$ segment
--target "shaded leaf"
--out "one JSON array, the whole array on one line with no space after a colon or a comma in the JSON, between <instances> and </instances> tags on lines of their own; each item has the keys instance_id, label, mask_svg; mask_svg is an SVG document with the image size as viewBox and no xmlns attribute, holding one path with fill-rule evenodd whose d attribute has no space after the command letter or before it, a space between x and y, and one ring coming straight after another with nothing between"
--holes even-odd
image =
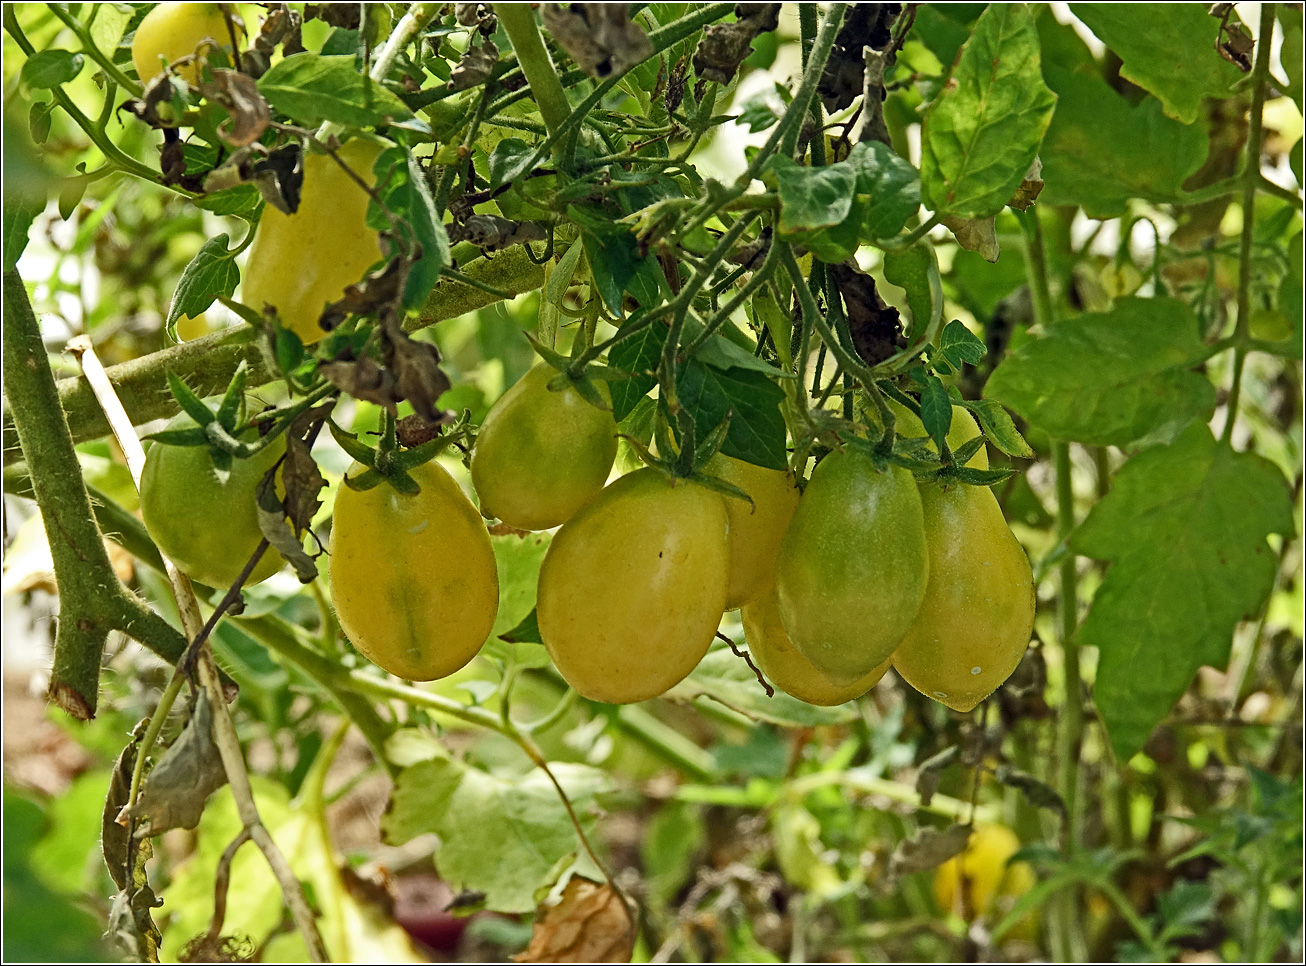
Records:
<instances>
[{"instance_id":1,"label":"shaded leaf","mask_svg":"<svg viewBox=\"0 0 1306 966\"><path fill-rule=\"evenodd\" d=\"M857 194L867 196L868 202L862 221L862 240L869 241L891 238L903 229L907 221L919 210L921 201L919 172L906 160L894 152L891 147L878 141L855 144L846 161L857 173Z\"/></svg>"},{"instance_id":2,"label":"shaded leaf","mask_svg":"<svg viewBox=\"0 0 1306 966\"><path fill-rule=\"evenodd\" d=\"M59 86L70 82L80 73L85 61L84 55L60 49L49 49L36 51L24 62L20 71L20 81L30 89L47 89Z\"/></svg>"},{"instance_id":3,"label":"shaded leaf","mask_svg":"<svg viewBox=\"0 0 1306 966\"><path fill-rule=\"evenodd\" d=\"M988 439L1006 455L1031 459L1035 454L1018 430L1010 416L1002 405L992 400L964 400L962 404L977 417Z\"/></svg>"},{"instance_id":4,"label":"shaded leaf","mask_svg":"<svg viewBox=\"0 0 1306 966\"><path fill-rule=\"evenodd\" d=\"M995 220L992 216L979 219L967 219L948 215L941 218L942 223L952 232L958 243L964 249L975 252L992 264L998 261L1000 253L999 245L996 233Z\"/></svg>"},{"instance_id":5,"label":"shaded leaf","mask_svg":"<svg viewBox=\"0 0 1306 966\"><path fill-rule=\"evenodd\" d=\"M830 707L813 706L776 689L773 697L766 694L750 666L734 655L728 647L711 649L691 674L664 695L668 699L688 702L703 695L757 720L786 727L805 727L845 723L857 717L853 704Z\"/></svg>"},{"instance_id":6,"label":"shaded leaf","mask_svg":"<svg viewBox=\"0 0 1306 966\"><path fill-rule=\"evenodd\" d=\"M631 378L612 381L609 385L612 401L614 419L619 422L625 418L656 384L655 371L659 363L667 335L667 327L659 322L655 322L614 347L609 354L609 361L612 366L632 374Z\"/></svg>"},{"instance_id":7,"label":"shaded leaf","mask_svg":"<svg viewBox=\"0 0 1306 966\"><path fill-rule=\"evenodd\" d=\"M897 875L905 875L935 868L960 854L965 850L973 830L971 826L956 824L942 830L929 827L922 828L913 839L903 840L895 850L891 859L891 871Z\"/></svg>"},{"instance_id":8,"label":"shaded leaf","mask_svg":"<svg viewBox=\"0 0 1306 966\"><path fill-rule=\"evenodd\" d=\"M197 826L209 796L228 781L220 753L212 735L212 710L207 693L201 689L196 695L189 719L180 734L149 772L134 806L126 808L121 816L139 822L139 834L155 836L174 828L193 829Z\"/></svg>"},{"instance_id":9,"label":"shaded leaf","mask_svg":"<svg viewBox=\"0 0 1306 966\"><path fill-rule=\"evenodd\" d=\"M312 127L328 121L351 127L374 127L390 120L403 120L413 117L412 113L402 101L385 87L360 73L353 55L327 56L307 51L286 57L272 67L258 80L258 89L271 105L300 124Z\"/></svg>"},{"instance_id":10,"label":"shaded leaf","mask_svg":"<svg viewBox=\"0 0 1306 966\"><path fill-rule=\"evenodd\" d=\"M784 469L787 465L786 428L780 407L785 397L782 389L762 373L742 368L719 369L692 358L683 368L678 378L677 392L686 409L693 414L696 436L704 438L728 417L730 422L721 450L725 455L772 469Z\"/></svg>"}]
</instances>

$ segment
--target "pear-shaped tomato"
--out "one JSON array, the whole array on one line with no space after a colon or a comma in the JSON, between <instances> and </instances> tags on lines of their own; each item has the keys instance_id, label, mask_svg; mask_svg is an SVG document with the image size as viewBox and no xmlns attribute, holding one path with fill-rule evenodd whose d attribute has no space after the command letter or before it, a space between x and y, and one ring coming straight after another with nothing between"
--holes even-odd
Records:
<instances>
[{"instance_id":1,"label":"pear-shaped tomato","mask_svg":"<svg viewBox=\"0 0 1306 966\"><path fill-rule=\"evenodd\" d=\"M285 452L284 438L277 438L249 459L234 459L226 482L219 481L207 446L175 446L157 442L150 444L141 478L141 513L147 529L160 551L192 580L224 591L234 583L262 539L257 516L257 491L265 474ZM245 583L249 585L265 580L285 565L281 555L269 547ZM197 424L183 413L171 419L167 430L193 429ZM250 429L243 439L251 442L257 434Z\"/></svg>"},{"instance_id":2,"label":"pear-shaped tomato","mask_svg":"<svg viewBox=\"0 0 1306 966\"><path fill-rule=\"evenodd\" d=\"M772 582L776 558L782 541L797 508L801 494L789 473L759 466L717 453L707 464L703 471L738 487L752 497L752 503L727 496L725 503L729 521L730 549L729 586L725 609L737 608L758 597Z\"/></svg>"},{"instance_id":3,"label":"pear-shaped tomato","mask_svg":"<svg viewBox=\"0 0 1306 966\"><path fill-rule=\"evenodd\" d=\"M495 621L498 601L498 578L492 545L482 519L453 478L437 462L429 462L410 471L421 492L404 495L385 483L361 492L342 485L336 499L330 545L330 593L340 625L354 646L374 663L393 674L411 680L431 680L451 674L471 661L488 637ZM348 473L352 477L363 469L356 463Z\"/></svg>"},{"instance_id":4,"label":"pear-shaped tomato","mask_svg":"<svg viewBox=\"0 0 1306 966\"><path fill-rule=\"evenodd\" d=\"M590 404L571 385L557 392L548 390L548 384L559 372L542 363L529 371L496 402L485 418L477 438L471 464L472 479L483 511L518 529L539 530L560 526L603 489L617 452L617 427L611 412ZM600 393L606 395L606 388L600 384Z\"/></svg>"},{"instance_id":5,"label":"pear-shaped tomato","mask_svg":"<svg viewBox=\"0 0 1306 966\"><path fill-rule=\"evenodd\" d=\"M1005 681L1019 663L1031 638L1036 599L1027 556L1007 525L996 499L988 488L960 485L947 489L932 485L921 487L926 535L930 557L930 573L925 599L913 625L893 655L893 665L900 675L917 690L959 711L969 711Z\"/></svg>"},{"instance_id":6,"label":"pear-shaped tomato","mask_svg":"<svg viewBox=\"0 0 1306 966\"><path fill-rule=\"evenodd\" d=\"M819 672L791 643L781 620L774 588L770 587L742 609L742 622L752 658L765 677L788 694L810 704L820 706L835 706L854 699L865 693L879 681L891 664L887 659L864 677L848 685L836 685Z\"/></svg>"},{"instance_id":7,"label":"pear-shaped tomato","mask_svg":"<svg viewBox=\"0 0 1306 966\"><path fill-rule=\"evenodd\" d=\"M836 684L850 685L867 675L887 659L912 625L925 593L929 567L919 491L911 473L894 465L879 473L867 454L851 448L827 455L815 468L780 550L776 568L776 589L782 621L794 645L819 671Z\"/></svg>"},{"instance_id":8,"label":"pear-shaped tomato","mask_svg":"<svg viewBox=\"0 0 1306 966\"><path fill-rule=\"evenodd\" d=\"M1036 882L1034 874L1026 862L1008 863L1021 846L1019 839L1009 828L999 825L979 825L975 829L964 852L938 867L934 875L933 892L940 909L945 912L963 914L970 920L1000 911L994 908L998 900L1005 897L1011 902L1028 892ZM1037 934L1037 923L1031 916L1017 925L1011 935L1031 939Z\"/></svg>"},{"instance_id":9,"label":"pear-shaped tomato","mask_svg":"<svg viewBox=\"0 0 1306 966\"><path fill-rule=\"evenodd\" d=\"M165 65L195 54L205 40L230 49L230 33L220 3L179 2L157 4L142 20L136 29L131 47L133 62L141 83L146 84L165 69ZM191 64L178 69L178 74L192 84L198 83L198 66Z\"/></svg>"},{"instance_id":10,"label":"pear-shaped tomato","mask_svg":"<svg viewBox=\"0 0 1306 966\"><path fill-rule=\"evenodd\" d=\"M270 205L264 208L251 246L243 278L241 301L259 312L267 305L275 308L283 324L296 333L306 345L317 341L325 334L317 322L326 304L342 298L345 287L358 282L369 267L383 257L377 231L366 225L369 196L329 155L307 153L303 159L303 180L297 212L288 215ZM345 143L336 153L368 186L374 184L373 166L382 149L378 143L356 138Z\"/></svg>"},{"instance_id":11,"label":"pear-shaped tomato","mask_svg":"<svg viewBox=\"0 0 1306 966\"><path fill-rule=\"evenodd\" d=\"M647 467L615 480L556 533L542 563L538 587L537 617L540 635L558 671L584 698L611 703L630 703L656 697L678 683L697 665L711 644L725 606L729 558L726 509L719 494Z\"/></svg>"}]
</instances>

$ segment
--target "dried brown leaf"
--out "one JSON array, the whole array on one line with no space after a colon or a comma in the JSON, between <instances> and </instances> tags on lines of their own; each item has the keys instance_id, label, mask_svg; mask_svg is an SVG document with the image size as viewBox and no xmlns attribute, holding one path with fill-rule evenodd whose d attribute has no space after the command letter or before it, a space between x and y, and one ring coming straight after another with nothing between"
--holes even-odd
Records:
<instances>
[{"instance_id":1,"label":"dried brown leaf","mask_svg":"<svg viewBox=\"0 0 1306 966\"><path fill-rule=\"evenodd\" d=\"M125 809L119 820L132 819L139 821L139 834L154 836L175 828L193 829L197 826L209 795L227 783L227 778L220 754L212 735L212 711L206 691L197 692L190 718L180 734L149 772L135 804Z\"/></svg>"},{"instance_id":2,"label":"dried brown leaf","mask_svg":"<svg viewBox=\"0 0 1306 966\"><path fill-rule=\"evenodd\" d=\"M516 962L541 963L629 962L633 954L635 934L634 923L624 899L608 884L601 884L577 875L568 882L558 903L552 906L544 906L538 911L531 940L526 950L513 958Z\"/></svg>"},{"instance_id":3,"label":"dried brown leaf","mask_svg":"<svg viewBox=\"0 0 1306 966\"><path fill-rule=\"evenodd\" d=\"M699 78L724 84L729 83L752 50L752 42L761 33L774 31L777 27L781 3L737 4L735 10L737 19L734 23L708 25L694 53L693 65Z\"/></svg>"},{"instance_id":4,"label":"dried brown leaf","mask_svg":"<svg viewBox=\"0 0 1306 966\"><path fill-rule=\"evenodd\" d=\"M481 46L469 46L456 67L452 70L448 83L449 89L456 91L466 90L484 83L491 75L499 60L499 49L486 37Z\"/></svg>"},{"instance_id":5,"label":"dried brown leaf","mask_svg":"<svg viewBox=\"0 0 1306 966\"><path fill-rule=\"evenodd\" d=\"M937 867L965 850L972 830L971 826L957 824L943 830L925 827L913 838L900 842L891 859L891 870L896 875L904 875Z\"/></svg>"},{"instance_id":6,"label":"dried brown leaf","mask_svg":"<svg viewBox=\"0 0 1306 966\"><path fill-rule=\"evenodd\" d=\"M844 302L853 346L859 357L869 366L873 366L892 356L907 344L902 332L900 312L885 302L879 295L873 277L858 270L855 260L828 266Z\"/></svg>"},{"instance_id":7,"label":"dried brown leaf","mask_svg":"<svg viewBox=\"0 0 1306 966\"><path fill-rule=\"evenodd\" d=\"M979 254L987 261L996 263L1000 253L995 226L995 219L991 217L983 219L965 219L952 216L944 216L941 220L944 225L950 229L961 247Z\"/></svg>"},{"instance_id":8,"label":"dried brown leaf","mask_svg":"<svg viewBox=\"0 0 1306 966\"><path fill-rule=\"evenodd\" d=\"M630 19L629 3L544 3L541 9L543 23L551 35L583 70L596 78L605 78L614 73L621 74L653 55L654 50L645 31Z\"/></svg>"},{"instance_id":9,"label":"dried brown leaf","mask_svg":"<svg viewBox=\"0 0 1306 966\"><path fill-rule=\"evenodd\" d=\"M246 147L257 141L267 129L271 120L270 108L258 89L255 80L246 74L237 71L217 68L212 70L214 81L212 85L204 85L204 93L227 109L231 115L229 126L226 122L218 127L219 136L235 147Z\"/></svg>"}]
</instances>

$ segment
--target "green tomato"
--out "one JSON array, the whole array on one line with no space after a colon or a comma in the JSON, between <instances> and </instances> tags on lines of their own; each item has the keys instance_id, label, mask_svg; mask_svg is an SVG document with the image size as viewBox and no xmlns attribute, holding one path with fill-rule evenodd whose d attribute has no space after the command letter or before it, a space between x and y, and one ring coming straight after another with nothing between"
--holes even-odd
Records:
<instances>
[{"instance_id":1,"label":"green tomato","mask_svg":"<svg viewBox=\"0 0 1306 966\"><path fill-rule=\"evenodd\" d=\"M827 455L815 468L780 550L776 568L776 590L783 624L796 648L832 683L848 686L869 674L887 659L910 628L921 605L930 572L919 490L911 474L896 465L878 473L868 455L851 448Z\"/></svg>"},{"instance_id":2,"label":"green tomato","mask_svg":"<svg viewBox=\"0 0 1306 966\"><path fill-rule=\"evenodd\" d=\"M183 57L193 55L206 40L230 47L230 37L226 20L218 3L185 3L159 3L142 20L135 33L131 47L133 63L142 84L146 84L164 70L165 62L170 64ZM192 85L198 83L198 65L190 64L178 70L178 74Z\"/></svg>"},{"instance_id":3,"label":"green tomato","mask_svg":"<svg viewBox=\"0 0 1306 966\"><path fill-rule=\"evenodd\" d=\"M177 446L153 443L148 450L141 480L141 513L147 529L160 551L191 579L214 588L225 589L234 583L263 537L258 524L256 498L261 479L285 452L284 437L279 437L250 459L234 459L227 481L219 482L207 446ZM269 547L245 584L256 584L283 568L285 559ZM183 413L168 422L168 430L194 428L197 424ZM245 435L246 442L257 437L252 430Z\"/></svg>"},{"instance_id":4,"label":"green tomato","mask_svg":"<svg viewBox=\"0 0 1306 966\"><path fill-rule=\"evenodd\" d=\"M1024 551L1008 527L995 497L988 488L958 485L946 490L937 486L921 487L925 531L930 557L929 580L919 615L893 655L893 667L912 687L958 711L970 711L1009 677L1021 660L1032 635L1035 595L1030 564Z\"/></svg>"},{"instance_id":5,"label":"green tomato","mask_svg":"<svg viewBox=\"0 0 1306 966\"><path fill-rule=\"evenodd\" d=\"M620 704L646 700L664 693L691 672L712 644L726 602L729 555L726 509L719 494L684 480L673 480L654 468L644 468L614 481L555 533L541 567L538 586L537 619L541 637L558 671L579 694L592 700Z\"/></svg>"},{"instance_id":6,"label":"green tomato","mask_svg":"<svg viewBox=\"0 0 1306 966\"><path fill-rule=\"evenodd\" d=\"M726 609L735 609L757 598L772 582L776 558L782 541L799 503L800 493L790 473L753 465L717 452L705 466L704 472L722 479L747 493L752 499L752 503L736 498L726 497L725 502L729 523L730 549L729 584Z\"/></svg>"},{"instance_id":7,"label":"green tomato","mask_svg":"<svg viewBox=\"0 0 1306 966\"><path fill-rule=\"evenodd\" d=\"M477 439L471 463L472 480L484 512L523 530L546 530L563 524L603 489L617 453L617 427L611 412L591 405L571 386L553 393L546 384L559 373L548 365L540 364L531 369L496 402L485 418Z\"/></svg>"},{"instance_id":8,"label":"green tomato","mask_svg":"<svg viewBox=\"0 0 1306 966\"><path fill-rule=\"evenodd\" d=\"M463 667L476 655L493 628L498 602L498 579L492 544L480 515L448 472L434 460L409 471L421 492L402 495L385 482L362 492L341 485L334 507L329 571L331 598L342 629L360 653L383 669L404 679L424 681L444 677ZM354 477L364 469L356 463L347 474Z\"/></svg>"},{"instance_id":9,"label":"green tomato","mask_svg":"<svg viewBox=\"0 0 1306 966\"><path fill-rule=\"evenodd\" d=\"M241 302L260 312L267 306L275 308L283 324L308 345L320 340L325 334L318 321L326 304L341 299L346 287L360 281L367 269L383 257L378 232L366 225L369 196L329 155L307 153L303 160L303 180L298 210L289 215L269 205L264 207L252 242L242 282ZM364 138L347 141L337 152L341 160L370 187L376 182L372 168L383 147Z\"/></svg>"}]
</instances>

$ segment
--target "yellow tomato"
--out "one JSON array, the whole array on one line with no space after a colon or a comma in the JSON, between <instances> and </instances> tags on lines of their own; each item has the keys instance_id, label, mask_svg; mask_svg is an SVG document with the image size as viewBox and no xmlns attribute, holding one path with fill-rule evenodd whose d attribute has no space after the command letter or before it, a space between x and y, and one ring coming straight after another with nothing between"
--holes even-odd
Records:
<instances>
[{"instance_id":1,"label":"yellow tomato","mask_svg":"<svg viewBox=\"0 0 1306 966\"><path fill-rule=\"evenodd\" d=\"M995 497L988 488L960 485L947 489L932 485L920 488L931 567L925 598L913 625L893 655L893 666L916 689L958 711L969 711L1006 680L1017 666L1029 642L1033 624L1035 600L1031 568L1025 552L1007 526Z\"/></svg>"},{"instance_id":2,"label":"yellow tomato","mask_svg":"<svg viewBox=\"0 0 1306 966\"><path fill-rule=\"evenodd\" d=\"M555 533L540 570L537 609L539 632L558 671L584 698L611 703L630 703L656 697L682 680L699 662L711 644L725 605L729 556L726 509L719 494L686 481L670 479L657 469L646 468L617 479Z\"/></svg>"},{"instance_id":3,"label":"yellow tomato","mask_svg":"<svg viewBox=\"0 0 1306 966\"><path fill-rule=\"evenodd\" d=\"M318 341L325 334L318 324L324 305L342 298L345 287L359 282L368 268L383 257L377 232L365 225L369 196L326 154L307 154L303 160L303 180L298 210L292 216L265 205L251 246L243 278L241 301L259 312L267 305L275 308L283 324L297 334L306 345ZM383 147L369 140L356 139L346 142L337 153L346 164L370 186L375 182L372 167Z\"/></svg>"},{"instance_id":4,"label":"yellow tomato","mask_svg":"<svg viewBox=\"0 0 1306 966\"><path fill-rule=\"evenodd\" d=\"M836 684L851 685L869 674L887 659L912 625L925 593L929 567L920 496L912 474L896 466L878 473L868 455L852 449L827 455L814 470L783 543L777 560L775 583L783 623L793 644L819 671Z\"/></svg>"},{"instance_id":5,"label":"yellow tomato","mask_svg":"<svg viewBox=\"0 0 1306 966\"><path fill-rule=\"evenodd\" d=\"M160 3L146 15L138 26L131 47L133 62L142 84L146 84L165 69L165 65L197 53L206 40L230 48L230 36L226 20L218 3ZM176 72L190 84L198 83L198 65L189 64Z\"/></svg>"},{"instance_id":6,"label":"yellow tomato","mask_svg":"<svg viewBox=\"0 0 1306 966\"><path fill-rule=\"evenodd\" d=\"M339 623L354 646L375 664L402 678L425 681L447 676L470 662L492 631L498 604L498 578L492 545L480 515L447 471L433 461L410 471L422 491L414 495L401 494L385 482L361 493L342 485L336 499L330 545L330 590ZM363 468L355 463L348 475L355 476Z\"/></svg>"},{"instance_id":7,"label":"yellow tomato","mask_svg":"<svg viewBox=\"0 0 1306 966\"><path fill-rule=\"evenodd\" d=\"M471 464L472 479L484 512L522 530L540 530L560 526L603 489L617 452L617 427L611 412L592 406L571 386L554 393L546 386L559 372L544 364L535 366L503 395L489 411L478 434Z\"/></svg>"},{"instance_id":8,"label":"yellow tomato","mask_svg":"<svg viewBox=\"0 0 1306 966\"><path fill-rule=\"evenodd\" d=\"M141 513L147 529L160 551L191 579L220 590L231 586L262 539L256 508L257 490L264 476L285 451L284 437L280 437L249 459L234 459L226 482L218 481L208 446L175 446L155 442L149 446L141 480ZM269 547L246 582L248 586L266 579L285 566L281 555ZM167 430L195 428L196 423L183 413L170 420ZM256 438L252 430L245 435L246 442Z\"/></svg>"},{"instance_id":9,"label":"yellow tomato","mask_svg":"<svg viewBox=\"0 0 1306 966\"><path fill-rule=\"evenodd\" d=\"M704 471L730 483L749 494L753 503L728 497L724 500L729 522L730 548L729 585L725 609L738 608L759 596L772 581L776 559L783 539L799 503L800 493L789 472L765 468L717 453L707 464Z\"/></svg>"},{"instance_id":10,"label":"yellow tomato","mask_svg":"<svg viewBox=\"0 0 1306 966\"><path fill-rule=\"evenodd\" d=\"M179 342L190 342L202 337L212 331L205 313L201 313L195 317L183 314L177 321L175 328L177 338Z\"/></svg>"},{"instance_id":11,"label":"yellow tomato","mask_svg":"<svg viewBox=\"0 0 1306 966\"><path fill-rule=\"evenodd\" d=\"M1033 887L1035 880L1032 870L1024 862L1008 865L1008 860L1020 849L1020 842L1012 830L1000 825L983 825L976 827L964 852L940 866L934 874L933 891L940 910L953 912L972 920L993 911L995 902L1000 897L1019 897Z\"/></svg>"},{"instance_id":12,"label":"yellow tomato","mask_svg":"<svg viewBox=\"0 0 1306 966\"><path fill-rule=\"evenodd\" d=\"M855 699L865 693L879 681L891 665L887 659L867 675L851 684L843 686L832 683L792 645L782 623L773 586L769 588L741 610L742 622L752 658L765 677L788 694L812 705L833 706Z\"/></svg>"}]
</instances>

